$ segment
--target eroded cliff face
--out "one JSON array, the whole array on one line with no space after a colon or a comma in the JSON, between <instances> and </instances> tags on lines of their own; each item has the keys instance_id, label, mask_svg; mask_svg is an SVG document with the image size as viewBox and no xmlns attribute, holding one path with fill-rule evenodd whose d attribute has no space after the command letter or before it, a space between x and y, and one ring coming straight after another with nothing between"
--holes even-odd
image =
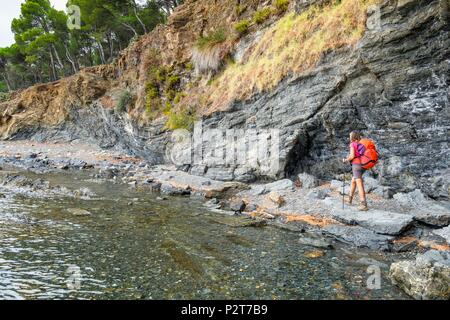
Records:
<instances>
[{"instance_id":1,"label":"eroded cliff face","mask_svg":"<svg viewBox=\"0 0 450 320\"><path fill-rule=\"evenodd\" d=\"M216 129L263 130L278 129L280 134L280 164L277 170L268 174L257 165L186 163L183 168L197 174L223 180L250 181L263 178L292 177L304 171L329 179L345 169L339 161L347 151L348 132L359 129L367 136L375 140L381 156L378 173L382 183L404 192L418 188L433 197L448 199L450 175L449 166L450 107L449 98L449 0L388 0L367 12L367 28L362 38L355 44L324 53L316 64L306 71L290 75L268 92L255 93L250 98L226 104L218 111L202 108L203 130ZM237 17L235 1L188 1L171 16L168 23L136 41L111 64L87 69L69 78L53 83L35 86L14 94L11 100L0 105L0 134L3 139L33 139L44 141L83 139L106 148L117 148L135 155L144 156L153 164L169 162L165 150L172 134L164 128L164 117L150 121L144 117L146 93L145 86L151 66L171 65L181 77L181 87L187 94L192 93L206 81L184 67L190 61L194 44L197 38L213 30L251 16L257 9L266 6L271 1L241 0L240 4L246 8L244 16ZM279 18L274 17L245 36L231 43L231 55L237 60L242 59ZM133 99L124 114L113 111L123 90L130 90ZM311 5L326 1L299 1L291 1L290 9L300 13ZM216 142L203 140L201 144L204 150L211 149ZM249 145L253 141L246 139L243 143Z\"/></svg>"}]
</instances>

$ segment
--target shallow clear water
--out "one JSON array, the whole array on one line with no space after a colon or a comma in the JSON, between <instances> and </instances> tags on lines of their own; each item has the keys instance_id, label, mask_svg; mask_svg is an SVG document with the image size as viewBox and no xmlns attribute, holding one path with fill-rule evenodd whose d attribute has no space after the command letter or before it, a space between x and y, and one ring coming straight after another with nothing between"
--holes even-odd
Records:
<instances>
[{"instance_id":1,"label":"shallow clear water","mask_svg":"<svg viewBox=\"0 0 450 320\"><path fill-rule=\"evenodd\" d=\"M122 185L88 182L85 174L52 174L42 177L50 181L73 189L87 186L97 194L96 200L62 199L33 199L0 190L6 197L0 199L0 298L5 299L376 299L406 298L385 277L387 270L382 269L381 290L367 290L367 266L359 265L355 261L368 253L340 249L327 251L324 257L309 258L304 255L316 249L298 243L299 234L274 227L254 228L238 228L227 225L232 218L208 211L200 201L182 197L157 200L155 195L136 192ZM66 208L79 208L89 210L93 215L83 217L71 215Z\"/></svg>"}]
</instances>

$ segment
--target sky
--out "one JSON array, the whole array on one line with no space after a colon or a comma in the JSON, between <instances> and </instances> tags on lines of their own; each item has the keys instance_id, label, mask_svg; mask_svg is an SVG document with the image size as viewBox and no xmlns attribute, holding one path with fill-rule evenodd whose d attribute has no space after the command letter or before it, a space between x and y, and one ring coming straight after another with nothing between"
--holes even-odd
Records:
<instances>
[{"instance_id":1,"label":"sky","mask_svg":"<svg viewBox=\"0 0 450 320\"><path fill-rule=\"evenodd\" d=\"M1 0L0 19L0 47L4 47L9 46L14 43L14 37L11 31L11 23L13 19L20 16L20 5L26 0ZM67 0L49 0L56 9L66 11L66 6Z\"/></svg>"}]
</instances>

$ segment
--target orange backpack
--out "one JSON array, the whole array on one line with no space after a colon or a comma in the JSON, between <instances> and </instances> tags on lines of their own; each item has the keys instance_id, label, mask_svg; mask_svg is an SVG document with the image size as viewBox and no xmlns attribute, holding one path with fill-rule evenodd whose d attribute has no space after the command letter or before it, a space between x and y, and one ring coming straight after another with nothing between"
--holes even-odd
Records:
<instances>
[{"instance_id":1,"label":"orange backpack","mask_svg":"<svg viewBox=\"0 0 450 320\"><path fill-rule=\"evenodd\" d=\"M377 164L378 160L378 154L375 145L373 141L369 139L363 139L359 141L359 145L360 144L364 146L364 151L359 158L360 163L363 169L370 169L374 167Z\"/></svg>"}]
</instances>

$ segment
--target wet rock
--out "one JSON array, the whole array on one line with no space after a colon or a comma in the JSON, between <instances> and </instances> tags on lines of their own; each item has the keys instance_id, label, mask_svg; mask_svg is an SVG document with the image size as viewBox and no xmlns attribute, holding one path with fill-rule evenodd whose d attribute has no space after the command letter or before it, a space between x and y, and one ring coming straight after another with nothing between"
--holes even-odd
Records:
<instances>
[{"instance_id":1,"label":"wet rock","mask_svg":"<svg viewBox=\"0 0 450 320\"><path fill-rule=\"evenodd\" d=\"M300 184L301 188L307 189L311 189L316 187L319 185L319 181L318 180L315 176L305 173L302 173L298 175L298 177Z\"/></svg>"},{"instance_id":2,"label":"wet rock","mask_svg":"<svg viewBox=\"0 0 450 320\"><path fill-rule=\"evenodd\" d=\"M331 213L332 217L336 220L351 225L359 225L380 234L391 235L398 235L410 227L414 219L409 215L377 210L370 210L366 212L353 211L349 209L345 210L335 209Z\"/></svg>"},{"instance_id":3,"label":"wet rock","mask_svg":"<svg viewBox=\"0 0 450 320\"><path fill-rule=\"evenodd\" d=\"M450 226L445 227L447 228L437 229L439 230L434 230L433 233L445 239L448 244L450 244Z\"/></svg>"},{"instance_id":4,"label":"wet rock","mask_svg":"<svg viewBox=\"0 0 450 320\"><path fill-rule=\"evenodd\" d=\"M267 221L263 219L257 218L253 218L241 216L229 216L224 215L220 216L210 217L209 219L214 222L236 228L239 227L262 227L267 225Z\"/></svg>"},{"instance_id":5,"label":"wet rock","mask_svg":"<svg viewBox=\"0 0 450 320\"><path fill-rule=\"evenodd\" d=\"M284 180L275 181L275 182L264 185L265 189L269 192L276 191L289 191L293 190L294 186L294 184L291 180L287 179L282 179Z\"/></svg>"},{"instance_id":6,"label":"wet rock","mask_svg":"<svg viewBox=\"0 0 450 320\"><path fill-rule=\"evenodd\" d=\"M92 215L91 212L88 211L83 209L75 208L70 208L66 210L74 216L88 216Z\"/></svg>"},{"instance_id":7,"label":"wet rock","mask_svg":"<svg viewBox=\"0 0 450 320\"><path fill-rule=\"evenodd\" d=\"M377 260L368 257L364 257L359 259L356 262L357 264L369 266L377 266L381 268L386 269L390 267L386 264Z\"/></svg>"},{"instance_id":8,"label":"wet rock","mask_svg":"<svg viewBox=\"0 0 450 320\"><path fill-rule=\"evenodd\" d=\"M163 183L161 186L160 192L167 195L173 195L171 196L182 195L187 195L191 192L187 189L183 189L175 187L172 185L167 183Z\"/></svg>"},{"instance_id":9,"label":"wet rock","mask_svg":"<svg viewBox=\"0 0 450 320\"><path fill-rule=\"evenodd\" d=\"M385 235L381 235L362 227L356 226L329 225L322 228L325 233L330 235L338 240L351 245L362 248L367 248L375 250L389 251L391 247L391 242L393 239L393 237Z\"/></svg>"},{"instance_id":10,"label":"wet rock","mask_svg":"<svg viewBox=\"0 0 450 320\"><path fill-rule=\"evenodd\" d=\"M308 258L314 259L317 258L322 257L326 254L325 253L324 251L317 250L313 250L315 251L312 251L304 253L304 256Z\"/></svg>"},{"instance_id":11,"label":"wet rock","mask_svg":"<svg viewBox=\"0 0 450 320\"><path fill-rule=\"evenodd\" d=\"M235 212L239 212L239 213L244 211L246 207L246 206L245 202L241 199L233 199L230 203L230 209Z\"/></svg>"},{"instance_id":12,"label":"wet rock","mask_svg":"<svg viewBox=\"0 0 450 320\"><path fill-rule=\"evenodd\" d=\"M324 237L320 237L312 234L302 234L299 239L298 242L301 244L318 248L327 249L333 249L333 245L328 241L325 240Z\"/></svg>"},{"instance_id":13,"label":"wet rock","mask_svg":"<svg viewBox=\"0 0 450 320\"><path fill-rule=\"evenodd\" d=\"M409 295L418 300L427 299L439 299L446 300L450 299L450 252L431 250L423 254L418 254L415 260L411 261L403 261L391 264L389 275L393 283L403 290Z\"/></svg>"},{"instance_id":14,"label":"wet rock","mask_svg":"<svg viewBox=\"0 0 450 320\"><path fill-rule=\"evenodd\" d=\"M74 196L76 197L85 198L89 198L95 196L95 193L93 192L88 188L80 188L79 190L75 190L74 192Z\"/></svg>"}]
</instances>

